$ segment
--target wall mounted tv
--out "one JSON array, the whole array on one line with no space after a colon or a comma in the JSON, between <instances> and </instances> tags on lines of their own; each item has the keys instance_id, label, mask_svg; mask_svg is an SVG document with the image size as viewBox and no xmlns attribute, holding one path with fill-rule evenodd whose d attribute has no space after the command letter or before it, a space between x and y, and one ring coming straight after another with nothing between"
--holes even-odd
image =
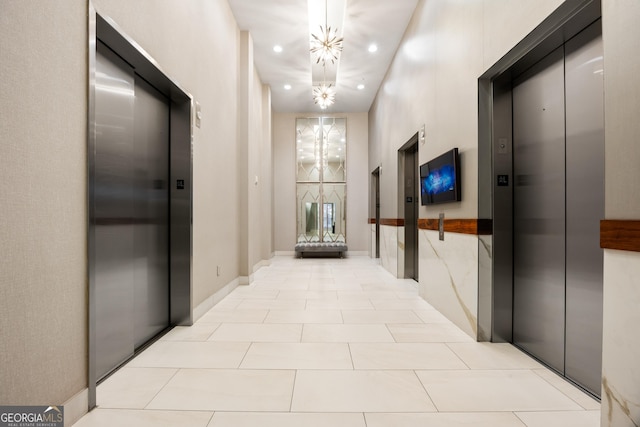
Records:
<instances>
[{"instance_id":1,"label":"wall mounted tv","mask_svg":"<svg viewBox=\"0 0 640 427\"><path fill-rule=\"evenodd\" d=\"M460 168L458 148L453 149L439 156L420 166L421 205L427 205L459 201L461 200L461 191Z\"/></svg>"}]
</instances>

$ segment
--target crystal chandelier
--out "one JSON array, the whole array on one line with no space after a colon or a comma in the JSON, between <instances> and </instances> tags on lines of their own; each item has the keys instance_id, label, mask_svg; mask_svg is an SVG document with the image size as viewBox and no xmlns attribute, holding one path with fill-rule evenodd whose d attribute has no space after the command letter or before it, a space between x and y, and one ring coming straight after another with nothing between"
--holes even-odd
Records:
<instances>
[{"instance_id":1,"label":"crystal chandelier","mask_svg":"<svg viewBox=\"0 0 640 427\"><path fill-rule=\"evenodd\" d=\"M311 47L310 52L317 55L317 59L316 64L321 62L324 66L329 59L333 65L338 58L343 48L342 44L343 38L337 36L337 28L332 30L332 28L326 25L326 15L325 18L325 26L320 25L320 35L312 34Z\"/></svg>"},{"instance_id":2,"label":"crystal chandelier","mask_svg":"<svg viewBox=\"0 0 640 427\"><path fill-rule=\"evenodd\" d=\"M323 82L322 84L314 87L312 92L315 104L317 104L322 108L320 109L325 109L332 105L335 101L335 90L331 84L327 85Z\"/></svg>"}]
</instances>

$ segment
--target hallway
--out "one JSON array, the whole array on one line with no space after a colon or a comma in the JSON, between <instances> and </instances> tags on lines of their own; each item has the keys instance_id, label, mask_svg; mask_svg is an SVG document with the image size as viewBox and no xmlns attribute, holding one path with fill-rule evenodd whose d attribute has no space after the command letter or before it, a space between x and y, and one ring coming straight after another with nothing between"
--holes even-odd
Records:
<instances>
[{"instance_id":1,"label":"hallway","mask_svg":"<svg viewBox=\"0 0 640 427\"><path fill-rule=\"evenodd\" d=\"M147 427L233 427L256 426L361 427L436 426L513 427L598 426L600 422L600 404L509 344L476 343L418 296L415 281L395 279L367 256L344 259L296 259L280 256L256 273L253 284L238 288L190 327L176 327L98 387L98 407L74 425L78 427L126 426Z\"/></svg>"}]
</instances>

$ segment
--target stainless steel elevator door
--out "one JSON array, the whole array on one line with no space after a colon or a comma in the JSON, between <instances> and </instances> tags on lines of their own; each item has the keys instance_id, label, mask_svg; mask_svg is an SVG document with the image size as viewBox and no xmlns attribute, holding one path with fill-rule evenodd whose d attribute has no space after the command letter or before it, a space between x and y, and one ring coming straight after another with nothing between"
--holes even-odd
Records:
<instances>
[{"instance_id":1,"label":"stainless steel elevator door","mask_svg":"<svg viewBox=\"0 0 640 427\"><path fill-rule=\"evenodd\" d=\"M603 54L599 20L570 40L513 83L513 165L515 178L514 195L514 273L513 342L582 387L599 396L601 385L603 253L599 245L599 222L604 216L604 175Z\"/></svg>"},{"instance_id":2,"label":"stainless steel elevator door","mask_svg":"<svg viewBox=\"0 0 640 427\"><path fill-rule=\"evenodd\" d=\"M564 80L563 47L553 52L515 82L513 90L513 163L515 180L514 187L514 278L513 343L563 373L564 368L565 262L565 175Z\"/></svg>"},{"instance_id":3,"label":"stainless steel elevator door","mask_svg":"<svg viewBox=\"0 0 640 427\"><path fill-rule=\"evenodd\" d=\"M134 69L107 47L98 42L96 72L96 140L94 172L95 240L96 328L96 375L99 380L133 355L137 348L168 326L169 322L169 209L168 205L169 137L169 103L152 87L134 74Z\"/></svg>"},{"instance_id":4,"label":"stainless steel elevator door","mask_svg":"<svg viewBox=\"0 0 640 427\"><path fill-rule=\"evenodd\" d=\"M133 146L134 138L133 125L134 103L134 73L130 66L107 48L99 44L96 57L96 140L94 173L95 197L93 201L95 209L95 259L96 325L96 374L99 379L133 355L134 351L133 317L134 265L133 249L134 245L133 220L135 195L131 175L134 163Z\"/></svg>"},{"instance_id":5,"label":"stainless steel elevator door","mask_svg":"<svg viewBox=\"0 0 640 427\"><path fill-rule=\"evenodd\" d=\"M169 323L169 198L169 107L166 98L140 77L136 76L135 86L134 131L134 157L133 184L136 194L134 205L135 221L134 230L134 336L136 348L140 346L167 327Z\"/></svg>"},{"instance_id":6,"label":"stainless steel elevator door","mask_svg":"<svg viewBox=\"0 0 640 427\"><path fill-rule=\"evenodd\" d=\"M566 266L566 358L565 375L599 396L601 388L603 252L599 240L599 223L604 217L604 155L603 58L602 40L599 29L595 24L566 43L566 151L567 155L566 174L567 237Z\"/></svg>"}]
</instances>

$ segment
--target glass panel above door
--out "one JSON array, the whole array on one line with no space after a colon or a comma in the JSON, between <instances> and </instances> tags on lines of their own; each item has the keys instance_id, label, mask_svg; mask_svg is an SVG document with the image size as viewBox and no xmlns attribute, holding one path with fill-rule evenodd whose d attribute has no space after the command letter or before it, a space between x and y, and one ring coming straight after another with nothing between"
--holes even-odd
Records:
<instances>
[{"instance_id":1,"label":"glass panel above door","mask_svg":"<svg viewBox=\"0 0 640 427\"><path fill-rule=\"evenodd\" d=\"M324 174L323 178L323 182L346 182L346 119L342 118L322 118L324 135L323 144L323 151L324 157L323 170Z\"/></svg>"},{"instance_id":2,"label":"glass panel above door","mask_svg":"<svg viewBox=\"0 0 640 427\"><path fill-rule=\"evenodd\" d=\"M296 132L296 165L297 173L296 178L297 182L320 182L321 160L322 160L321 151L321 131L319 118L307 118L305 119L297 119Z\"/></svg>"}]
</instances>

